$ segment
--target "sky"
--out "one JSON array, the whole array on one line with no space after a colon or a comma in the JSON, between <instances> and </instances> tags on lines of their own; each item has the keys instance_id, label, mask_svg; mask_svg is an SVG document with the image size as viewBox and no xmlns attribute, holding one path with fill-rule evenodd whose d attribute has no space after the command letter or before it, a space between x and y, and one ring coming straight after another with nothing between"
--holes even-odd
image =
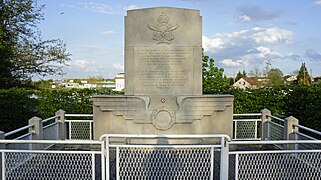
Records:
<instances>
[{"instance_id":1,"label":"sky","mask_svg":"<svg viewBox=\"0 0 321 180\"><path fill-rule=\"evenodd\" d=\"M236 73L244 70L249 73L255 69L262 69L266 66L266 62L270 63L272 68L279 68L286 75L291 75L300 68L302 62L306 63L307 68L312 76L321 76L321 0L197 0L142 0L136 1L128 0L38 0L39 5L45 4L44 19L38 26L42 34L43 39L62 39L67 45L67 51L72 54L68 66L64 67L65 75L48 77L54 79L100 77L112 79L118 73L124 72L124 20L127 10L163 6L194 9L200 10L202 18L202 42L205 54L213 58L217 67L225 69L224 73L229 77L235 77Z\"/></svg>"}]
</instances>

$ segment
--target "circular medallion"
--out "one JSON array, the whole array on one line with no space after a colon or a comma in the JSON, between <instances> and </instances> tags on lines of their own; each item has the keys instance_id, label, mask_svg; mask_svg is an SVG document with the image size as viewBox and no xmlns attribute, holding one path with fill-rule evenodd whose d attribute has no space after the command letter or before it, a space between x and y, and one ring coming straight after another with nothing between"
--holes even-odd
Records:
<instances>
[{"instance_id":1,"label":"circular medallion","mask_svg":"<svg viewBox=\"0 0 321 180\"><path fill-rule=\"evenodd\" d=\"M151 115L151 120L154 127L160 130L166 130L170 128L174 125L175 121L175 114L173 110L166 106L162 105L163 106L159 106L154 109Z\"/></svg>"},{"instance_id":2,"label":"circular medallion","mask_svg":"<svg viewBox=\"0 0 321 180\"><path fill-rule=\"evenodd\" d=\"M165 98L161 98L160 102L161 100L161 103L165 103L166 101L166 99Z\"/></svg>"}]
</instances>

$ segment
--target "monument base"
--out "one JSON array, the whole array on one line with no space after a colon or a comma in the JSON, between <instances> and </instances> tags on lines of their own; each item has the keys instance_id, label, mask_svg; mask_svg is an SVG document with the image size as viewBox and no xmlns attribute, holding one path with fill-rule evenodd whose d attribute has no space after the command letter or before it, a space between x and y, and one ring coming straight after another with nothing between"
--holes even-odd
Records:
<instances>
[{"instance_id":1,"label":"monument base","mask_svg":"<svg viewBox=\"0 0 321 180\"><path fill-rule=\"evenodd\" d=\"M233 95L212 95L190 96L124 96L98 95L93 97L94 129L94 139L98 139L103 134L225 134L232 137L233 131Z\"/></svg>"}]
</instances>

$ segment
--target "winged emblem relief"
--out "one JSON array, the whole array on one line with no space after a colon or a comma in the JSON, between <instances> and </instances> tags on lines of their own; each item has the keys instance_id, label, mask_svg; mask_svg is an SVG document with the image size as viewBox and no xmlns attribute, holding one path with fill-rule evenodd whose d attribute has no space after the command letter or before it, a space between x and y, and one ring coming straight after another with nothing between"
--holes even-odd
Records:
<instances>
[{"instance_id":1,"label":"winged emblem relief","mask_svg":"<svg viewBox=\"0 0 321 180\"><path fill-rule=\"evenodd\" d=\"M163 13L157 18L158 23L156 25L148 24L147 27L154 32L153 34L153 38L151 39L155 40L156 44L163 44L161 43L167 44L171 44L174 39L174 36L172 32L178 28L180 26L178 25L171 25L168 23L169 19L169 17Z\"/></svg>"}]
</instances>

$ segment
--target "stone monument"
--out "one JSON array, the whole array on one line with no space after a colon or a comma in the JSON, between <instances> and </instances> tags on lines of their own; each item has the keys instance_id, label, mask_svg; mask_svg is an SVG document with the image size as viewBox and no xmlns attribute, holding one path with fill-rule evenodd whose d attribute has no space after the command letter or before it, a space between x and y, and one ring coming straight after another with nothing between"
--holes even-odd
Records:
<instances>
[{"instance_id":1,"label":"stone monument","mask_svg":"<svg viewBox=\"0 0 321 180\"><path fill-rule=\"evenodd\" d=\"M98 95L93 97L94 127L94 138L97 139L103 134L226 134L232 136L233 122L233 96L229 95L202 95L202 18L198 10L165 7L129 10L125 19L125 95Z\"/></svg>"}]
</instances>

